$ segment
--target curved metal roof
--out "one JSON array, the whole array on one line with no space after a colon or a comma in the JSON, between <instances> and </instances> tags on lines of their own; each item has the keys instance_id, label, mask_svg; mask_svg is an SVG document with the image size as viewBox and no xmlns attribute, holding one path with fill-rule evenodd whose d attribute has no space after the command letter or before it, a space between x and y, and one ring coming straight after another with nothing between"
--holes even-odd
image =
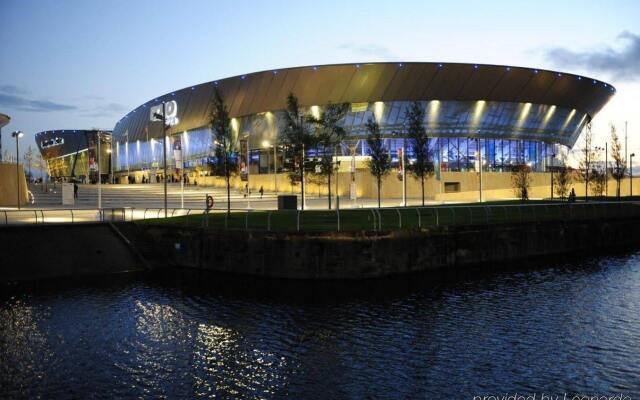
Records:
<instances>
[{"instance_id":1,"label":"curved metal roof","mask_svg":"<svg viewBox=\"0 0 640 400\"><path fill-rule=\"evenodd\" d=\"M11 118L8 115L0 113L0 128L5 126L9 123Z\"/></svg>"},{"instance_id":2,"label":"curved metal roof","mask_svg":"<svg viewBox=\"0 0 640 400\"><path fill-rule=\"evenodd\" d=\"M178 117L180 121L173 131L189 130L206 125L213 88L218 87L225 99L232 117L236 117L284 109L288 92L294 92L302 107L342 102L356 103L382 101L447 100L470 101L479 100L553 105L581 111L593 118L615 92L615 88L607 83L587 77L547 70L519 67L478 64L446 63L383 63L342 64L298 67L264 71L241 75L188 87L162 96L145 103L129 113L118 122L114 129L114 136L121 137L128 131L128 140L145 138L145 128L152 137L161 136L160 123L149 123L149 108L164 101L176 100L178 104Z\"/></svg>"}]
</instances>

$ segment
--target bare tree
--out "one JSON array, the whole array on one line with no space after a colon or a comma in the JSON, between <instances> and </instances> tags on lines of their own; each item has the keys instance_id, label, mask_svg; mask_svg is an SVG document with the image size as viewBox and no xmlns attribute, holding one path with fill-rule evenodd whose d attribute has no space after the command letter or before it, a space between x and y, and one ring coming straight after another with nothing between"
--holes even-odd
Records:
<instances>
[{"instance_id":1,"label":"bare tree","mask_svg":"<svg viewBox=\"0 0 640 400\"><path fill-rule=\"evenodd\" d=\"M218 173L220 173L225 177L227 193L227 213L230 214L230 177L232 168L230 164L231 156L234 152L236 147L236 140L231 129L231 120L229 114L228 108L219 90L216 87L212 101L212 108L209 118L209 123L215 139L217 143L216 150L216 158L218 166Z\"/></svg>"},{"instance_id":2,"label":"bare tree","mask_svg":"<svg viewBox=\"0 0 640 400\"><path fill-rule=\"evenodd\" d=\"M562 164L558 171L554 177L554 190L555 194L563 200L568 196L573 178L573 171L566 166L566 157L564 154L561 159Z\"/></svg>"},{"instance_id":3,"label":"bare tree","mask_svg":"<svg viewBox=\"0 0 640 400\"><path fill-rule=\"evenodd\" d=\"M33 179L32 172L32 162L34 157L33 152L32 146L30 145L29 145L27 150L23 156L28 168L28 172L26 172L27 176L27 181L29 182Z\"/></svg>"},{"instance_id":4,"label":"bare tree","mask_svg":"<svg viewBox=\"0 0 640 400\"><path fill-rule=\"evenodd\" d=\"M616 196L620 199L620 192L621 182L624 178L626 173L627 165L624 153L622 149L622 145L617 134L617 130L614 124L610 124L611 155L613 160L610 169L611 176L616 180Z\"/></svg>"},{"instance_id":5,"label":"bare tree","mask_svg":"<svg viewBox=\"0 0 640 400\"><path fill-rule=\"evenodd\" d=\"M591 191L594 196L601 197L604 195L606 184L606 169L602 168L593 168L591 172L591 176L590 183Z\"/></svg>"},{"instance_id":6,"label":"bare tree","mask_svg":"<svg viewBox=\"0 0 640 400\"><path fill-rule=\"evenodd\" d=\"M511 177L512 185L514 189L516 196L523 201L527 201L529 198L529 192L531 184L532 179L531 174L531 168L526 164L520 164L512 166Z\"/></svg>"},{"instance_id":7,"label":"bare tree","mask_svg":"<svg viewBox=\"0 0 640 400\"><path fill-rule=\"evenodd\" d=\"M294 165L297 165L301 187L301 208L304 209L304 176L305 150L313 147L318 141L311 128L311 120L299 106L298 98L293 93L289 93L287 100L287 106L284 115L284 126L282 140L286 147L286 149L292 153L294 157ZM294 176L297 171L293 170Z\"/></svg>"},{"instance_id":8,"label":"bare tree","mask_svg":"<svg viewBox=\"0 0 640 400\"><path fill-rule=\"evenodd\" d=\"M381 194L382 178L389 173L391 166L391 158L388 151L383 147L383 139L377 122L370 117L366 125L368 132L366 140L370 151L370 158L367 163L371 173L377 179L377 188L378 208L381 208Z\"/></svg>"},{"instance_id":9,"label":"bare tree","mask_svg":"<svg viewBox=\"0 0 640 400\"><path fill-rule=\"evenodd\" d=\"M328 193L328 208L332 209L331 178L335 170L335 165L333 159L334 148L339 145L346 135L346 131L340 124L351 106L347 103L334 104L330 103L323 110L319 118L309 117L309 121L317 126L316 134L318 143L322 148L322 156L319 163L320 169L319 174L326 178Z\"/></svg>"},{"instance_id":10,"label":"bare tree","mask_svg":"<svg viewBox=\"0 0 640 400\"><path fill-rule=\"evenodd\" d=\"M590 120L586 126L583 138L583 146L580 150L580 155L581 157L579 161L580 176L581 180L585 185L585 200L588 200L588 188L591 177L591 173L594 162L597 156L597 154L593 146L593 134L591 122Z\"/></svg>"},{"instance_id":11,"label":"bare tree","mask_svg":"<svg viewBox=\"0 0 640 400\"><path fill-rule=\"evenodd\" d=\"M409 170L415 177L421 181L422 206L425 206L425 179L433 175L434 171L433 164L429 162L428 136L424 124L425 111L420 102L414 102L405 115L407 128L406 129L406 136L413 148L415 158L415 162L409 166Z\"/></svg>"}]
</instances>

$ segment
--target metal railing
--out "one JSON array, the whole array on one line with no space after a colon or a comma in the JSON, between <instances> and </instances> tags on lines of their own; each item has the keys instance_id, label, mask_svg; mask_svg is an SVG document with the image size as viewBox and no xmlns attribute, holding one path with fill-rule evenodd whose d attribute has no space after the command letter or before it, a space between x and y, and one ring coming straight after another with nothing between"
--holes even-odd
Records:
<instances>
[{"instance_id":1,"label":"metal railing","mask_svg":"<svg viewBox=\"0 0 640 400\"><path fill-rule=\"evenodd\" d=\"M172 208L167 210L168 219L164 219L164 208L135 208L131 207L94 209L42 209L0 210L0 225L35 224L137 221L146 221L150 223L203 227L210 229L275 232L380 231L427 229L451 226L481 225L569 220L596 220L617 218L640 217L640 204L633 202L585 202L575 203L513 204L493 205L488 204L412 207L346 209L336 210L269 210L233 209L229 215L224 209L214 209L207 213L201 209L190 209Z\"/></svg>"},{"instance_id":2,"label":"metal railing","mask_svg":"<svg viewBox=\"0 0 640 400\"><path fill-rule=\"evenodd\" d=\"M202 226L210 229L275 232L382 231L428 229L452 226L488 225L506 223L539 223L547 221L589 220L640 217L640 204L627 202L587 202L581 203L516 204L490 205L485 204L420 207L411 207L328 210L235 210L228 214L219 210L194 216L186 216L165 221L160 219L154 222L189 226Z\"/></svg>"}]
</instances>

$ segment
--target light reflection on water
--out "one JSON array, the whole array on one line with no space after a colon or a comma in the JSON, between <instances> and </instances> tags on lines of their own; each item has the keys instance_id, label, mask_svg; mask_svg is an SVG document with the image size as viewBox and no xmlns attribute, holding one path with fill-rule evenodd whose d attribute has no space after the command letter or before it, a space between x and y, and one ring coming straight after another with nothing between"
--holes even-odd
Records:
<instances>
[{"instance_id":1,"label":"light reflection on water","mask_svg":"<svg viewBox=\"0 0 640 400\"><path fill-rule=\"evenodd\" d=\"M619 393L640 397L640 253L577 260L509 272L464 274L446 277L425 276L381 282L306 285L299 282L249 282L207 274L125 277L28 286L4 290L0 301L0 397L97 398L131 397L344 398L460 398L475 395L515 392L543 392Z\"/></svg>"}]
</instances>

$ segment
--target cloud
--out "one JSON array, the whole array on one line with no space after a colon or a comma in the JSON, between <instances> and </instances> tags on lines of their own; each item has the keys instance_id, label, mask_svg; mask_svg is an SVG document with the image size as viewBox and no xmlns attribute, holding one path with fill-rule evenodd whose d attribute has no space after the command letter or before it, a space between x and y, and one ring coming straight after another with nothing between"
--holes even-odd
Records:
<instances>
[{"instance_id":1,"label":"cloud","mask_svg":"<svg viewBox=\"0 0 640 400\"><path fill-rule=\"evenodd\" d=\"M360 56L372 57L388 61L397 59L397 56L391 51L387 48L378 44L370 43L354 44L356 43L345 43L338 46L338 49L354 53Z\"/></svg>"},{"instance_id":2,"label":"cloud","mask_svg":"<svg viewBox=\"0 0 640 400\"><path fill-rule=\"evenodd\" d=\"M49 100L32 98L28 94L28 90L12 85L0 85L0 108L4 108L25 111L40 112L76 111L81 115L93 118L119 116L124 114L128 111L128 107L120 103L104 101L104 97L89 95L71 102L71 104L61 103Z\"/></svg>"},{"instance_id":3,"label":"cloud","mask_svg":"<svg viewBox=\"0 0 640 400\"><path fill-rule=\"evenodd\" d=\"M618 51L610 47L600 50L577 52L564 48L555 48L551 49L546 52L546 58L557 66L564 67L584 67L589 70L611 74L612 77L622 80L636 80L640 78L640 36L628 31L624 31L617 38L619 41L623 41L626 45L622 50Z\"/></svg>"},{"instance_id":4,"label":"cloud","mask_svg":"<svg viewBox=\"0 0 640 400\"><path fill-rule=\"evenodd\" d=\"M95 105L91 107L84 110L83 115L89 117L100 117L117 116L121 116L126 113L129 109L128 107L122 104L113 102L107 103L100 102Z\"/></svg>"},{"instance_id":5,"label":"cloud","mask_svg":"<svg viewBox=\"0 0 640 400\"><path fill-rule=\"evenodd\" d=\"M13 109L25 111L42 112L59 111L74 110L78 108L76 106L59 103L47 100L32 99L19 95L0 93L0 106L5 107L9 109Z\"/></svg>"},{"instance_id":6,"label":"cloud","mask_svg":"<svg viewBox=\"0 0 640 400\"><path fill-rule=\"evenodd\" d=\"M0 85L0 92L10 94L19 95L23 95L28 93L28 91L24 88L18 86L7 84L5 85Z\"/></svg>"}]
</instances>

